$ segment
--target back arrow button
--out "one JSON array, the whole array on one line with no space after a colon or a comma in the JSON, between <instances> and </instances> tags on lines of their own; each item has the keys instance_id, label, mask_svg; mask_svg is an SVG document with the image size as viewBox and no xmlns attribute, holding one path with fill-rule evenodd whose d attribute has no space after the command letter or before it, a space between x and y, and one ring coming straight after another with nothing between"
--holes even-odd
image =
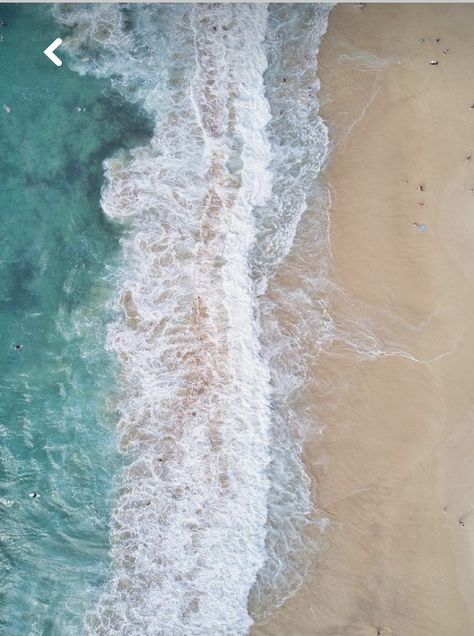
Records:
<instances>
[{"instance_id":1,"label":"back arrow button","mask_svg":"<svg viewBox=\"0 0 474 636\"><path fill-rule=\"evenodd\" d=\"M54 54L55 49L61 45L62 43L62 38L58 38L43 51L46 56L57 66L61 66L62 65L62 61Z\"/></svg>"}]
</instances>

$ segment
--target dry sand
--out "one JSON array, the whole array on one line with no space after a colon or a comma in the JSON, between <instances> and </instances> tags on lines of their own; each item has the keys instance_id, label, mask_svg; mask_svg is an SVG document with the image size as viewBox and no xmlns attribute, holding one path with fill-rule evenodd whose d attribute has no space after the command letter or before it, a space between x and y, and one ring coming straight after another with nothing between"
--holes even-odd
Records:
<instances>
[{"instance_id":1,"label":"dry sand","mask_svg":"<svg viewBox=\"0 0 474 636\"><path fill-rule=\"evenodd\" d=\"M307 444L306 461L313 478L314 502L332 521L326 533L326 547L306 584L269 622L252 630L255 635L314 636L396 635L401 636L470 636L474 634L474 195L474 116L474 5L367 5L362 9L356 5L338 5L333 11L319 57L322 110L330 129L334 147L324 176L331 191L332 280L342 287L358 312L377 323L379 340L390 350L403 349L408 355L380 356L371 360L350 352L341 357L323 356L314 369L315 396L320 383L343 374L349 387L326 414L324 436ZM347 322L348 303L333 300L331 310L335 322ZM420 232L413 223L426 224L426 232Z\"/></svg>"}]
</instances>

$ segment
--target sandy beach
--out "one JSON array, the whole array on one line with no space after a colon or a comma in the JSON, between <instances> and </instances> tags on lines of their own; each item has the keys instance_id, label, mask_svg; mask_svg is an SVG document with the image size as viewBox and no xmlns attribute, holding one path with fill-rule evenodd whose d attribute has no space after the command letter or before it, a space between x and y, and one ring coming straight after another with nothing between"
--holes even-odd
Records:
<instances>
[{"instance_id":1,"label":"sandy beach","mask_svg":"<svg viewBox=\"0 0 474 636\"><path fill-rule=\"evenodd\" d=\"M322 112L330 130L332 151L323 177L331 193L330 226L332 257L329 275L336 291L329 299L329 312L339 329L368 344L358 347L335 341L315 359L312 375L313 401L317 403L324 434L311 434L306 446L306 463L311 475L315 505L330 521L319 556L305 585L270 621L253 629L253 635L332 636L468 636L474 633L474 337L474 174L474 43L474 5L353 5L337 5L332 12L319 56ZM331 404L323 405L321 385L340 382Z\"/></svg>"}]
</instances>

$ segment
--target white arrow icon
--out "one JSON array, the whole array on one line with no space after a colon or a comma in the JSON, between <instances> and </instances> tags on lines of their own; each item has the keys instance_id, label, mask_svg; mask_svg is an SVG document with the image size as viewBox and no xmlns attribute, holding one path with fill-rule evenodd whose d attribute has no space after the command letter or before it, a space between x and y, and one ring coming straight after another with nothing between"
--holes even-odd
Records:
<instances>
[{"instance_id":1,"label":"white arrow icon","mask_svg":"<svg viewBox=\"0 0 474 636\"><path fill-rule=\"evenodd\" d=\"M46 56L57 66L61 66L62 65L62 61L54 54L55 49L61 45L62 43L62 38L58 38L43 51Z\"/></svg>"}]
</instances>

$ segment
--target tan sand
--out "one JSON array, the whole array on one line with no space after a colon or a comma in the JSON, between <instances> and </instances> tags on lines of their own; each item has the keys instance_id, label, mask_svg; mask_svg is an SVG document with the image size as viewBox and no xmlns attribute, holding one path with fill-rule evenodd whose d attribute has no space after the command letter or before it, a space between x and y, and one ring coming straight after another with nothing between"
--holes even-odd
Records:
<instances>
[{"instance_id":1,"label":"tan sand","mask_svg":"<svg viewBox=\"0 0 474 636\"><path fill-rule=\"evenodd\" d=\"M314 500L332 522L326 533L326 546L305 586L267 624L254 627L253 635L328 636L396 635L401 636L470 636L474 634L474 192L474 117L474 5L366 5L362 10L356 5L338 5L333 11L319 57L323 115L328 121L334 146L325 175L332 195L331 213L332 279L344 289L356 313L376 321L379 340L388 348L405 350L410 356L382 356L371 360L350 352L338 357L324 354L314 366L314 401L322 383L344 376L349 387L325 414L325 433L307 444L306 462L313 477ZM349 303L335 297L330 308L335 322L347 323ZM413 223L426 223L427 232L419 232Z\"/></svg>"}]
</instances>

